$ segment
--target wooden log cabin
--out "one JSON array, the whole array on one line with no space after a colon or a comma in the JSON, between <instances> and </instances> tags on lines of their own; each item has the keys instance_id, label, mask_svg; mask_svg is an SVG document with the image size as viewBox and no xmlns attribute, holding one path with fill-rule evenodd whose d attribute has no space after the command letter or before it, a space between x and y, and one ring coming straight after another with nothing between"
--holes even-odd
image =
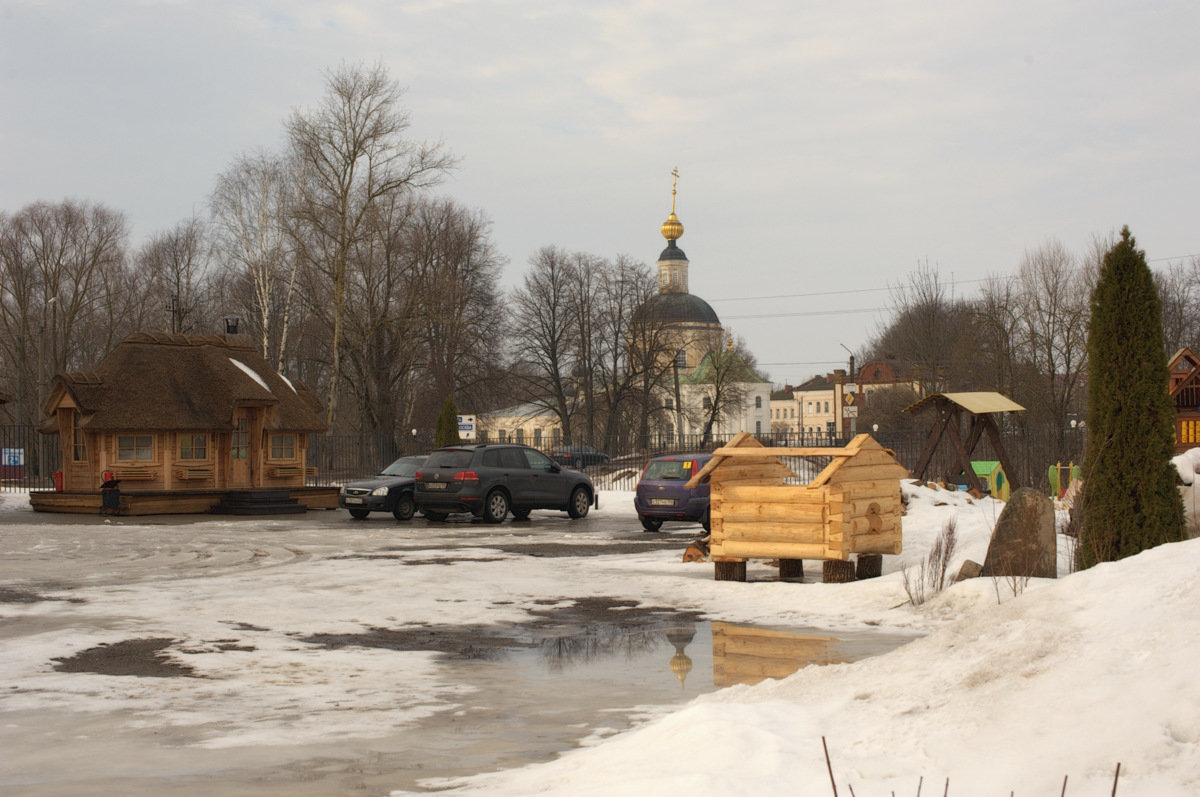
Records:
<instances>
[{"instance_id":1,"label":"wooden log cabin","mask_svg":"<svg viewBox=\"0 0 1200 797\"><path fill-rule=\"evenodd\" d=\"M717 580L745 580L747 559L779 559L781 578L802 574L803 559L841 563L825 569L825 580L847 581L855 577L850 555L875 556L902 552L901 500L900 479L909 477L908 471L869 435L860 433L843 448L765 447L748 433L742 433L714 452L713 458L687 483L690 488L706 481L711 484L710 511L711 522L710 551ZM800 478L781 460L812 457L830 458L828 464L807 484L784 482Z\"/></svg>"},{"instance_id":2,"label":"wooden log cabin","mask_svg":"<svg viewBox=\"0 0 1200 797\"><path fill-rule=\"evenodd\" d=\"M91 373L67 373L56 376L46 405L47 419L41 431L58 436L63 461L61 491L30 494L33 508L49 511L97 511L101 484L108 474L118 480L124 510L131 514L208 511L224 492L239 490L303 491L309 471L306 459L307 437L326 428L319 401L309 389L275 372L244 335L193 336L139 333L124 339Z\"/></svg>"},{"instance_id":3,"label":"wooden log cabin","mask_svg":"<svg viewBox=\"0 0 1200 797\"><path fill-rule=\"evenodd\" d=\"M1180 454L1192 448L1200 446L1200 358L1188 348L1182 348L1169 361L1169 390L1176 410L1175 431L1175 454Z\"/></svg>"}]
</instances>

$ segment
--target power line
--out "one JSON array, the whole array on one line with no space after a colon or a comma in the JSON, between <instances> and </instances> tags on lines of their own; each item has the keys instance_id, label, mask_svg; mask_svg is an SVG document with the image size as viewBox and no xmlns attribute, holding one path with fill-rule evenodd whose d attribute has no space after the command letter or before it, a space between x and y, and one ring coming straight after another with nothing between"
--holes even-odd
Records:
<instances>
[{"instance_id":1,"label":"power line","mask_svg":"<svg viewBox=\"0 0 1200 797\"><path fill-rule=\"evenodd\" d=\"M819 297L868 293L889 292L894 288L890 286L880 287L786 294L776 294L760 296L728 297L708 299L710 303L726 301L756 301L770 299L783 299ZM950 278L949 283L954 286L985 283L1001 277L987 277L977 279L961 280ZM1188 258L1196 258L1200 255L1189 253L1184 255L1153 258L1146 259L1148 263L1182 260Z\"/></svg>"},{"instance_id":2,"label":"power line","mask_svg":"<svg viewBox=\"0 0 1200 797\"><path fill-rule=\"evenodd\" d=\"M839 310L822 310L756 314L730 315L725 316L726 320L745 319L760 319L794 317L873 313L888 309L881 307L866 308Z\"/></svg>"}]
</instances>

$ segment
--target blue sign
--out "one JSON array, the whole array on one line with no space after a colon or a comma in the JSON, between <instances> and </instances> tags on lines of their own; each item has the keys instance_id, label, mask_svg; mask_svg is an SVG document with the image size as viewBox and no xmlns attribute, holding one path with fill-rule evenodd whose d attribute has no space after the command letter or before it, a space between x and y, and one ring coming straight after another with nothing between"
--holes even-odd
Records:
<instances>
[{"instance_id":1,"label":"blue sign","mask_svg":"<svg viewBox=\"0 0 1200 797\"><path fill-rule=\"evenodd\" d=\"M25 452L23 448L4 448L0 450L0 465L7 466L25 466Z\"/></svg>"}]
</instances>

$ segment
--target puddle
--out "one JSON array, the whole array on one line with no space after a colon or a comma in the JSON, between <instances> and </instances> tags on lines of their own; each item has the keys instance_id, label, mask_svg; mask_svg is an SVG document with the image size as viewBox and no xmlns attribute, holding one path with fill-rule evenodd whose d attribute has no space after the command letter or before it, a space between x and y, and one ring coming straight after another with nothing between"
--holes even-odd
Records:
<instances>
[{"instance_id":1,"label":"puddle","mask_svg":"<svg viewBox=\"0 0 1200 797\"><path fill-rule=\"evenodd\" d=\"M506 649L503 655L487 661L454 661L449 671L464 684L479 688L468 704L424 723L421 735L421 772L410 771L395 788L417 789L424 778L496 770L550 759L590 736L613 734L721 687L786 676L807 665L853 661L886 652L912 640L913 636L867 631L835 636L808 629L769 628L708 621L687 621L630 629L594 627L587 633L545 637L533 646Z\"/></svg>"},{"instance_id":2,"label":"puddle","mask_svg":"<svg viewBox=\"0 0 1200 797\"><path fill-rule=\"evenodd\" d=\"M811 629L775 628L703 621L663 609L634 606L618 599L549 602L535 623L505 629L489 628L490 637L476 636L482 629L459 629L458 635L442 634L450 628L374 629L362 635L307 637L308 644L439 651L446 677L469 688L456 706L386 736L308 744L260 746L217 750L195 746L193 730L132 723L125 712L93 717L52 711L10 718L15 727L26 726L37 731L12 738L13 753L46 788L86 785L96 793L119 793L137 797L234 793L264 797L387 794L392 790L438 790L438 780L544 762L586 741L620 732L690 701L698 695L729 685L784 677L803 666L856 660L889 651L914 637L873 631L835 635ZM161 655L172 639L131 640L90 650L57 668L117 675L191 675L165 669ZM56 783L47 755L69 743L73 762L66 780Z\"/></svg>"}]
</instances>

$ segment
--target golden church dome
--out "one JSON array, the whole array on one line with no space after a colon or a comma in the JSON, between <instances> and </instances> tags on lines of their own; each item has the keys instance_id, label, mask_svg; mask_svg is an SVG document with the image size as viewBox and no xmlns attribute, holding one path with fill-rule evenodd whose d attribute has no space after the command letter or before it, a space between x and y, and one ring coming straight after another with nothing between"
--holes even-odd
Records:
<instances>
[{"instance_id":1,"label":"golden church dome","mask_svg":"<svg viewBox=\"0 0 1200 797\"><path fill-rule=\"evenodd\" d=\"M663 237L669 241L674 241L680 238L684 232L684 228L673 210L667 220L662 224L661 230Z\"/></svg>"}]
</instances>

